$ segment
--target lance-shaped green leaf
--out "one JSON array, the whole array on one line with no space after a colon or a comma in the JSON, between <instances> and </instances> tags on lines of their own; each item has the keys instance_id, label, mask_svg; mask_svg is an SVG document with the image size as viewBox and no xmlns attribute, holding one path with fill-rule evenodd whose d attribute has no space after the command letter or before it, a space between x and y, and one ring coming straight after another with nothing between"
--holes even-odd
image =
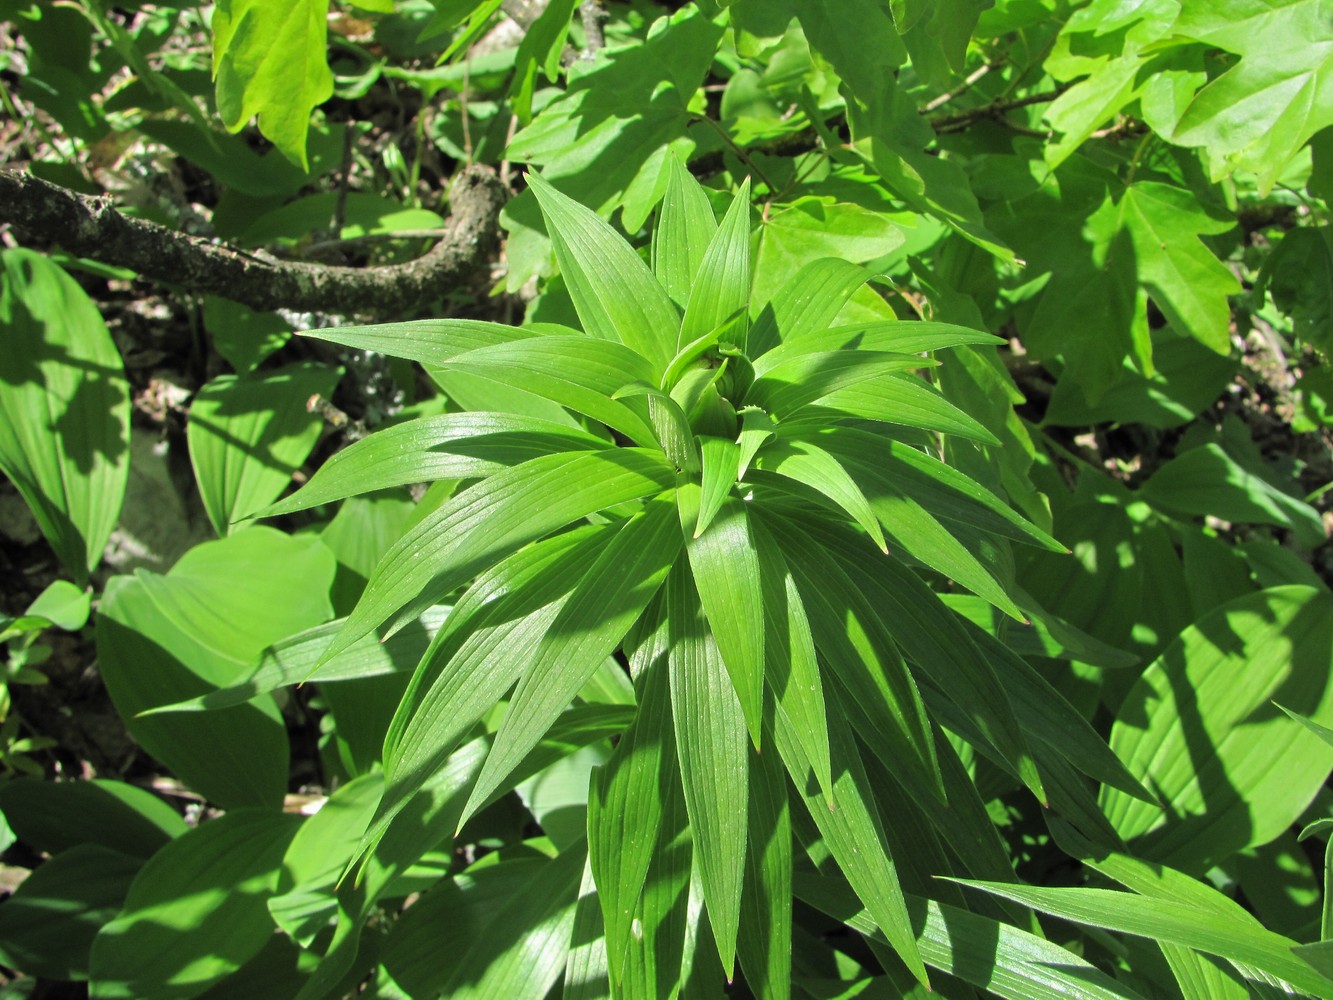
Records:
<instances>
[{"instance_id":1,"label":"lance-shaped green leaf","mask_svg":"<svg viewBox=\"0 0 1333 1000\"><path fill-rule=\"evenodd\" d=\"M676 474L661 454L627 448L614 450L544 456L496 474L455 496L420 522L391 548L374 572L362 598L325 657L332 657L424 593L447 594L464 581L523 545L595 512L671 488Z\"/></svg>"},{"instance_id":2,"label":"lance-shaped green leaf","mask_svg":"<svg viewBox=\"0 0 1333 1000\"><path fill-rule=\"evenodd\" d=\"M669 768L670 785L663 803L663 816L658 840L635 914L635 929L626 963L622 996L674 996L679 989L688 933L691 877L694 868L691 830L677 768Z\"/></svg>"},{"instance_id":3,"label":"lance-shaped green leaf","mask_svg":"<svg viewBox=\"0 0 1333 1000\"><path fill-rule=\"evenodd\" d=\"M328 64L327 41L328 0L301 0L277 5L258 0L224 0L216 7L211 23L213 35L213 66L218 112L229 131L237 132L255 115L261 131L289 160L308 170L307 137L312 109L333 95L334 79Z\"/></svg>"},{"instance_id":4,"label":"lance-shaped green leaf","mask_svg":"<svg viewBox=\"0 0 1333 1000\"><path fill-rule=\"evenodd\" d=\"M230 533L234 522L245 519L271 502L281 493L317 443L324 420L307 405L313 396L330 397L341 371L305 362L258 376L239 377L223 374L202 387L191 405L187 433L190 457L205 507L216 532L221 536Z\"/></svg>"},{"instance_id":5,"label":"lance-shaped green leaf","mask_svg":"<svg viewBox=\"0 0 1333 1000\"><path fill-rule=\"evenodd\" d=\"M770 1000L787 1000L791 995L792 955L792 895L793 849L792 826L785 771L778 755L753 753L750 758L748 845L739 940L739 955L748 985L757 996Z\"/></svg>"},{"instance_id":6,"label":"lance-shaped green leaf","mask_svg":"<svg viewBox=\"0 0 1333 1000\"><path fill-rule=\"evenodd\" d=\"M129 470L129 390L118 351L96 307L75 281L44 257L21 248L0 253L0 327L5 331L0 340L0 469L17 487L62 563L82 586L98 561L120 514Z\"/></svg>"},{"instance_id":7,"label":"lance-shaped green leaf","mask_svg":"<svg viewBox=\"0 0 1333 1000\"><path fill-rule=\"evenodd\" d=\"M599 906L600 894L593 875L589 856L580 883L564 976L561 1000L610 1000L610 971L608 963L606 937L603 931L603 919Z\"/></svg>"},{"instance_id":8,"label":"lance-shaped green leaf","mask_svg":"<svg viewBox=\"0 0 1333 1000\"><path fill-rule=\"evenodd\" d=\"M757 358L784 341L824 329L829 325L850 298L871 276L866 269L837 258L821 258L806 265L756 316L748 335L746 349L750 357Z\"/></svg>"},{"instance_id":9,"label":"lance-shaped green leaf","mask_svg":"<svg viewBox=\"0 0 1333 1000\"><path fill-rule=\"evenodd\" d=\"M803 328L794 336L789 336L754 361L756 375L762 375L781 363L804 354L848 350L917 354L964 345L1003 343L1000 339L989 334L952 324L918 321L880 321L827 328Z\"/></svg>"},{"instance_id":10,"label":"lance-shaped green leaf","mask_svg":"<svg viewBox=\"0 0 1333 1000\"><path fill-rule=\"evenodd\" d=\"M754 457L765 442L774 436L776 426L771 417L759 407L743 407L739 413L741 420L741 429L737 442L740 448L738 463L737 478L743 478Z\"/></svg>"},{"instance_id":11,"label":"lance-shaped green leaf","mask_svg":"<svg viewBox=\"0 0 1333 1000\"><path fill-rule=\"evenodd\" d=\"M702 479L698 518L692 533L694 538L698 538L709 526L736 485L739 468L740 450L736 443L721 438L705 437L701 443Z\"/></svg>"},{"instance_id":12,"label":"lance-shaped green leaf","mask_svg":"<svg viewBox=\"0 0 1333 1000\"><path fill-rule=\"evenodd\" d=\"M1292 954L1297 942L1236 917L1181 901L1105 889L1074 887L1052 888L960 880L954 881L1025 905L1072 922L1192 948L1230 960L1244 962L1317 997L1333 993L1333 978L1328 978Z\"/></svg>"},{"instance_id":13,"label":"lance-shaped green leaf","mask_svg":"<svg viewBox=\"0 0 1333 1000\"><path fill-rule=\"evenodd\" d=\"M664 372L660 384L669 390L674 390L677 384L688 375L692 374L696 364L702 358L717 347L746 316L745 307L741 306L734 312L723 318L715 327L691 341L685 342L676 353Z\"/></svg>"},{"instance_id":14,"label":"lance-shaped green leaf","mask_svg":"<svg viewBox=\"0 0 1333 1000\"><path fill-rule=\"evenodd\" d=\"M511 688L538 647L569 593L612 536L602 527L566 533L528 548L481 577L465 594L423 658L385 737L386 792L362 842L361 853L376 845L395 816L438 771L463 736Z\"/></svg>"},{"instance_id":15,"label":"lance-shaped green leaf","mask_svg":"<svg viewBox=\"0 0 1333 1000\"><path fill-rule=\"evenodd\" d=\"M765 653L765 679L779 706L792 723L817 780L831 807L833 786L823 684L817 659L815 642L803 599L781 550L763 521L753 520L751 526L760 562L766 620Z\"/></svg>"},{"instance_id":16,"label":"lance-shaped green leaf","mask_svg":"<svg viewBox=\"0 0 1333 1000\"><path fill-rule=\"evenodd\" d=\"M813 579L819 580L818 568L831 551L837 553L838 563L848 574L853 592L864 595L917 670L957 704L999 754L1039 799L1045 799L1041 780L1005 690L988 661L979 652L956 617L915 573L894 559L870 553L859 538L820 522L802 522L800 528L788 527L782 537L789 552L806 545L806 563L814 570Z\"/></svg>"},{"instance_id":17,"label":"lance-shaped green leaf","mask_svg":"<svg viewBox=\"0 0 1333 1000\"><path fill-rule=\"evenodd\" d=\"M678 469L687 472L698 472L700 457L694 436L685 413L678 402L660 389L647 383L633 383L622 388L614 394L614 398L622 399L643 397L646 401L648 422L658 443L667 456Z\"/></svg>"},{"instance_id":18,"label":"lance-shaped green leaf","mask_svg":"<svg viewBox=\"0 0 1333 1000\"><path fill-rule=\"evenodd\" d=\"M861 586L829 552L799 536L805 527L778 518L764 521L779 542L810 617L809 625L825 668L844 685L858 711L851 717L875 751L898 763L904 781L938 803L945 801L926 710L916 685L895 644L880 609L868 599ZM791 717L793 724L803 720Z\"/></svg>"},{"instance_id":19,"label":"lance-shaped green leaf","mask_svg":"<svg viewBox=\"0 0 1333 1000\"><path fill-rule=\"evenodd\" d=\"M311 682L327 683L368 678L409 671L419 662L451 608L440 606L431 609L420 617L415 626L406 627L382 642L372 633L317 667L330 641L343 626L341 619L303 631L271 646L253 673L243 681L191 699L152 708L139 714L145 716L170 712L207 711L233 707L279 688Z\"/></svg>"},{"instance_id":20,"label":"lance-shaped green leaf","mask_svg":"<svg viewBox=\"0 0 1333 1000\"><path fill-rule=\"evenodd\" d=\"M886 352L831 351L806 353L784 360L755 379L745 397L745 404L759 406L780 419L788 418L802 407L842 388L882 377L891 373L934 366L935 362L915 356Z\"/></svg>"},{"instance_id":21,"label":"lance-shaped green leaf","mask_svg":"<svg viewBox=\"0 0 1333 1000\"><path fill-rule=\"evenodd\" d=\"M610 760L595 773L590 791L588 823L590 859L605 927L607 959L613 982L622 983L633 937L632 922L657 844L664 809L673 790L665 768L671 767L674 750L674 735L669 723L667 663L660 659L648 666L642 675L640 707L634 723L618 743Z\"/></svg>"},{"instance_id":22,"label":"lance-shaped green leaf","mask_svg":"<svg viewBox=\"0 0 1333 1000\"><path fill-rule=\"evenodd\" d=\"M865 530L883 552L887 553L888 549L876 512L856 482L832 455L808 441L782 437L757 457L755 467L791 479L816 491L829 499Z\"/></svg>"},{"instance_id":23,"label":"lance-shaped green leaf","mask_svg":"<svg viewBox=\"0 0 1333 1000\"><path fill-rule=\"evenodd\" d=\"M828 724L834 779L833 797L837 807L830 810L818 786L793 724L779 706L775 716L774 741L796 789L840 869L886 939L918 981L929 989L929 978L918 949L914 931L894 861L888 847L874 803L875 797L851 732L836 712L829 717Z\"/></svg>"},{"instance_id":24,"label":"lance-shaped green leaf","mask_svg":"<svg viewBox=\"0 0 1333 1000\"><path fill-rule=\"evenodd\" d=\"M633 411L611 397L625 385L641 381L655 384L657 374L643 357L619 343L594 340L586 336L553 334L518 343L504 343L479 348L455 356L441 366L445 372L460 372L485 378L547 399L605 424L647 447L655 443L651 430Z\"/></svg>"},{"instance_id":25,"label":"lance-shaped green leaf","mask_svg":"<svg viewBox=\"0 0 1333 1000\"><path fill-rule=\"evenodd\" d=\"M694 839L700 882L713 932L728 980L733 976L746 857L748 784L746 720L695 591L688 563L682 559L672 571L668 583L667 618L670 635L669 664L671 705L682 784Z\"/></svg>"},{"instance_id":26,"label":"lance-shaped green leaf","mask_svg":"<svg viewBox=\"0 0 1333 1000\"><path fill-rule=\"evenodd\" d=\"M802 417L821 418L842 415L940 432L966 438L990 445L998 445L1000 440L980 423L944 397L934 386L909 373L896 373L837 390L817 400L803 411Z\"/></svg>"},{"instance_id":27,"label":"lance-shaped green leaf","mask_svg":"<svg viewBox=\"0 0 1333 1000\"><path fill-rule=\"evenodd\" d=\"M668 177L666 191L652 235L652 267L657 278L672 300L684 310L689 299L700 264L718 227L716 220L704 189L687 169L682 159L673 153L668 153Z\"/></svg>"},{"instance_id":28,"label":"lance-shaped green leaf","mask_svg":"<svg viewBox=\"0 0 1333 1000\"><path fill-rule=\"evenodd\" d=\"M675 352L681 318L671 300L650 269L624 239L592 211L571 199L532 173L527 180L541 206L555 250L556 259L586 332L595 338L622 343L649 361L658 376Z\"/></svg>"},{"instance_id":29,"label":"lance-shaped green leaf","mask_svg":"<svg viewBox=\"0 0 1333 1000\"><path fill-rule=\"evenodd\" d=\"M535 457L560 452L604 448L607 442L579 429L528 416L507 413L469 412L418 418L379 430L334 454L299 491L256 514L267 518L381 489L445 479L480 478Z\"/></svg>"},{"instance_id":30,"label":"lance-shaped green leaf","mask_svg":"<svg viewBox=\"0 0 1333 1000\"><path fill-rule=\"evenodd\" d=\"M750 254L750 184L747 178L742 184L708 247L696 272L679 334L678 345L688 344L719 327L738 312L745 318L743 310L749 300L752 272ZM728 339L736 343L744 343L747 325L743 322L728 332Z\"/></svg>"},{"instance_id":31,"label":"lance-shaped green leaf","mask_svg":"<svg viewBox=\"0 0 1333 1000\"><path fill-rule=\"evenodd\" d=\"M966 910L909 895L907 904L915 926L919 927L918 948L928 964L1007 1000L1049 1000L1056 996L1073 1000L1142 1000L1141 994L1111 978L1076 954L1031 933ZM838 879L798 872L794 880L796 895L801 899L874 940L878 935L870 913L861 910L853 893Z\"/></svg>"},{"instance_id":32,"label":"lance-shaped green leaf","mask_svg":"<svg viewBox=\"0 0 1333 1000\"><path fill-rule=\"evenodd\" d=\"M459 354L484 347L534 339L547 333L578 334L570 328L542 326L516 327L494 322L462 319L428 319L389 324L323 328L306 331L298 331L298 335L312 337L352 348L371 351L435 366L442 365Z\"/></svg>"},{"instance_id":33,"label":"lance-shaped green leaf","mask_svg":"<svg viewBox=\"0 0 1333 1000\"><path fill-rule=\"evenodd\" d=\"M852 428L840 427L818 435L818 442L842 461L863 484L883 479L894 489L910 496L936 516L1063 554L1069 550L1019 514L993 493L965 474L926 454L899 441ZM874 461L865 461L866 453L875 455Z\"/></svg>"},{"instance_id":34,"label":"lance-shaped green leaf","mask_svg":"<svg viewBox=\"0 0 1333 1000\"><path fill-rule=\"evenodd\" d=\"M568 597L526 667L496 737L492 751L459 823L465 822L538 741L608 655L612 654L660 587L683 544L676 517L674 498L668 494L646 504L643 510L624 523Z\"/></svg>"},{"instance_id":35,"label":"lance-shaped green leaf","mask_svg":"<svg viewBox=\"0 0 1333 1000\"><path fill-rule=\"evenodd\" d=\"M690 567L704 613L745 716L746 723L756 747L760 745L764 665L764 618L760 571L745 506L734 498L728 498L706 531L697 538L690 537L687 546ZM691 537L698 520L701 491L689 483L677 491L681 529Z\"/></svg>"}]
</instances>

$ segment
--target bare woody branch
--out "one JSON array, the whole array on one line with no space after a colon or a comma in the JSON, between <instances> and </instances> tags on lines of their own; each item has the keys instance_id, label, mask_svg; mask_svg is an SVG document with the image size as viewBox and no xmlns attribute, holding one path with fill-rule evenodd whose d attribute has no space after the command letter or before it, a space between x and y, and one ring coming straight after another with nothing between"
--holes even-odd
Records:
<instances>
[{"instance_id":1,"label":"bare woody branch","mask_svg":"<svg viewBox=\"0 0 1333 1000\"><path fill-rule=\"evenodd\" d=\"M444 235L428 253L405 264L359 268L280 260L267 254L247 252L124 215L108 199L83 196L28 174L0 170L0 224L9 223L44 241L56 244L74 254L136 271L144 277L194 292L218 295L260 310L277 308L385 317L402 315L452 291L467 287L496 255L499 247L498 216L507 194L491 169L474 165L461 173L454 183Z\"/></svg>"}]
</instances>

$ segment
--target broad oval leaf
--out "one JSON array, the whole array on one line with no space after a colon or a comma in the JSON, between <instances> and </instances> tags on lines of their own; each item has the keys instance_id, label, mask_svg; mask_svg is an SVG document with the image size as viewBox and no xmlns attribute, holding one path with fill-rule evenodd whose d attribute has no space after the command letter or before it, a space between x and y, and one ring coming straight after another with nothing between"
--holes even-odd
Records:
<instances>
[{"instance_id":1,"label":"broad oval leaf","mask_svg":"<svg viewBox=\"0 0 1333 1000\"><path fill-rule=\"evenodd\" d=\"M187 431L190 456L206 511L219 536L231 533L233 523L249 516L275 500L316 445L324 421L307 405L313 396L330 396L341 371L305 362L258 376L241 377L223 374L200 389L191 406Z\"/></svg>"},{"instance_id":2,"label":"broad oval leaf","mask_svg":"<svg viewBox=\"0 0 1333 1000\"><path fill-rule=\"evenodd\" d=\"M79 286L60 267L31 251L9 248L0 253L0 417L0 470L15 484L36 517L39 527L63 564L80 584L86 583L118 519L125 493L129 464L129 390L119 354L96 307Z\"/></svg>"},{"instance_id":3,"label":"broad oval leaf","mask_svg":"<svg viewBox=\"0 0 1333 1000\"><path fill-rule=\"evenodd\" d=\"M1329 682L1329 663L1333 661L1333 598L1325 591L1290 585L1247 595L1217 608L1181 634L1144 673L1124 701L1111 733L1111 745L1130 771L1161 797L1165 811L1111 787L1104 789L1100 800L1116 830L1142 855L1198 874L1246 846L1266 843L1297 819L1333 769L1333 749L1273 704L1280 703L1322 725L1333 724L1333 686Z\"/></svg>"},{"instance_id":4,"label":"broad oval leaf","mask_svg":"<svg viewBox=\"0 0 1333 1000\"><path fill-rule=\"evenodd\" d=\"M273 934L273 925L265 904L276 885L287 844L301 823L300 818L277 811L234 810L175 839L145 864L131 886L121 916L102 927L92 946L90 995L101 1000L154 1000L195 995L232 973L259 951Z\"/></svg>"}]
</instances>

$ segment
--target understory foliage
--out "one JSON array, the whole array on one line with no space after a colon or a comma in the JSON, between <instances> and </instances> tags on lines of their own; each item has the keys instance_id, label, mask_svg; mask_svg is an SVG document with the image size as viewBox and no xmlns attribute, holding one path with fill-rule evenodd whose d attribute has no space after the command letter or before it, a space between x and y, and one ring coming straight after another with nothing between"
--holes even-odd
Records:
<instances>
[{"instance_id":1,"label":"understory foliage","mask_svg":"<svg viewBox=\"0 0 1333 1000\"><path fill-rule=\"evenodd\" d=\"M658 998L1238 998L1333 995L1329 772L1333 771L1333 616L1325 491L1333 472L1333 16L1325 0L698 0L694 3L461 0L221 0L215 5L0 0L0 140L15 169L266 263L393 267L456 237L445 212L480 165L507 186L503 255L470 287L440 288L429 309L399 315L257 312L242 282L225 297L157 287L108 251L74 256L53 232L0 229L0 467L33 521L0 537L7 583L0 612L0 841L10 898L0 903L3 996L88 995L95 998ZM34 692L88 683L92 665L111 707L80 743Z\"/></svg>"}]
</instances>

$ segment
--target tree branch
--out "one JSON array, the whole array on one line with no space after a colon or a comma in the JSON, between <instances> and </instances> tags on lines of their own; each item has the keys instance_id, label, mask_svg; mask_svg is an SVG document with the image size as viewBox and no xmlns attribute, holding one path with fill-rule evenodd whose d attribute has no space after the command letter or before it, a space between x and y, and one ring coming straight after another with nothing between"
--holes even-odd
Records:
<instances>
[{"instance_id":1,"label":"tree branch","mask_svg":"<svg viewBox=\"0 0 1333 1000\"><path fill-rule=\"evenodd\" d=\"M28 174L0 170L0 223L11 223L41 240L60 245L71 253L136 271L142 276L191 291L218 295L260 310L277 308L385 317L402 315L469 283L495 256L499 247L498 215L507 194L488 167L469 167L455 179L443 238L423 256L405 264L359 268L280 260L264 253L254 254L121 214L108 199L83 196Z\"/></svg>"}]
</instances>

